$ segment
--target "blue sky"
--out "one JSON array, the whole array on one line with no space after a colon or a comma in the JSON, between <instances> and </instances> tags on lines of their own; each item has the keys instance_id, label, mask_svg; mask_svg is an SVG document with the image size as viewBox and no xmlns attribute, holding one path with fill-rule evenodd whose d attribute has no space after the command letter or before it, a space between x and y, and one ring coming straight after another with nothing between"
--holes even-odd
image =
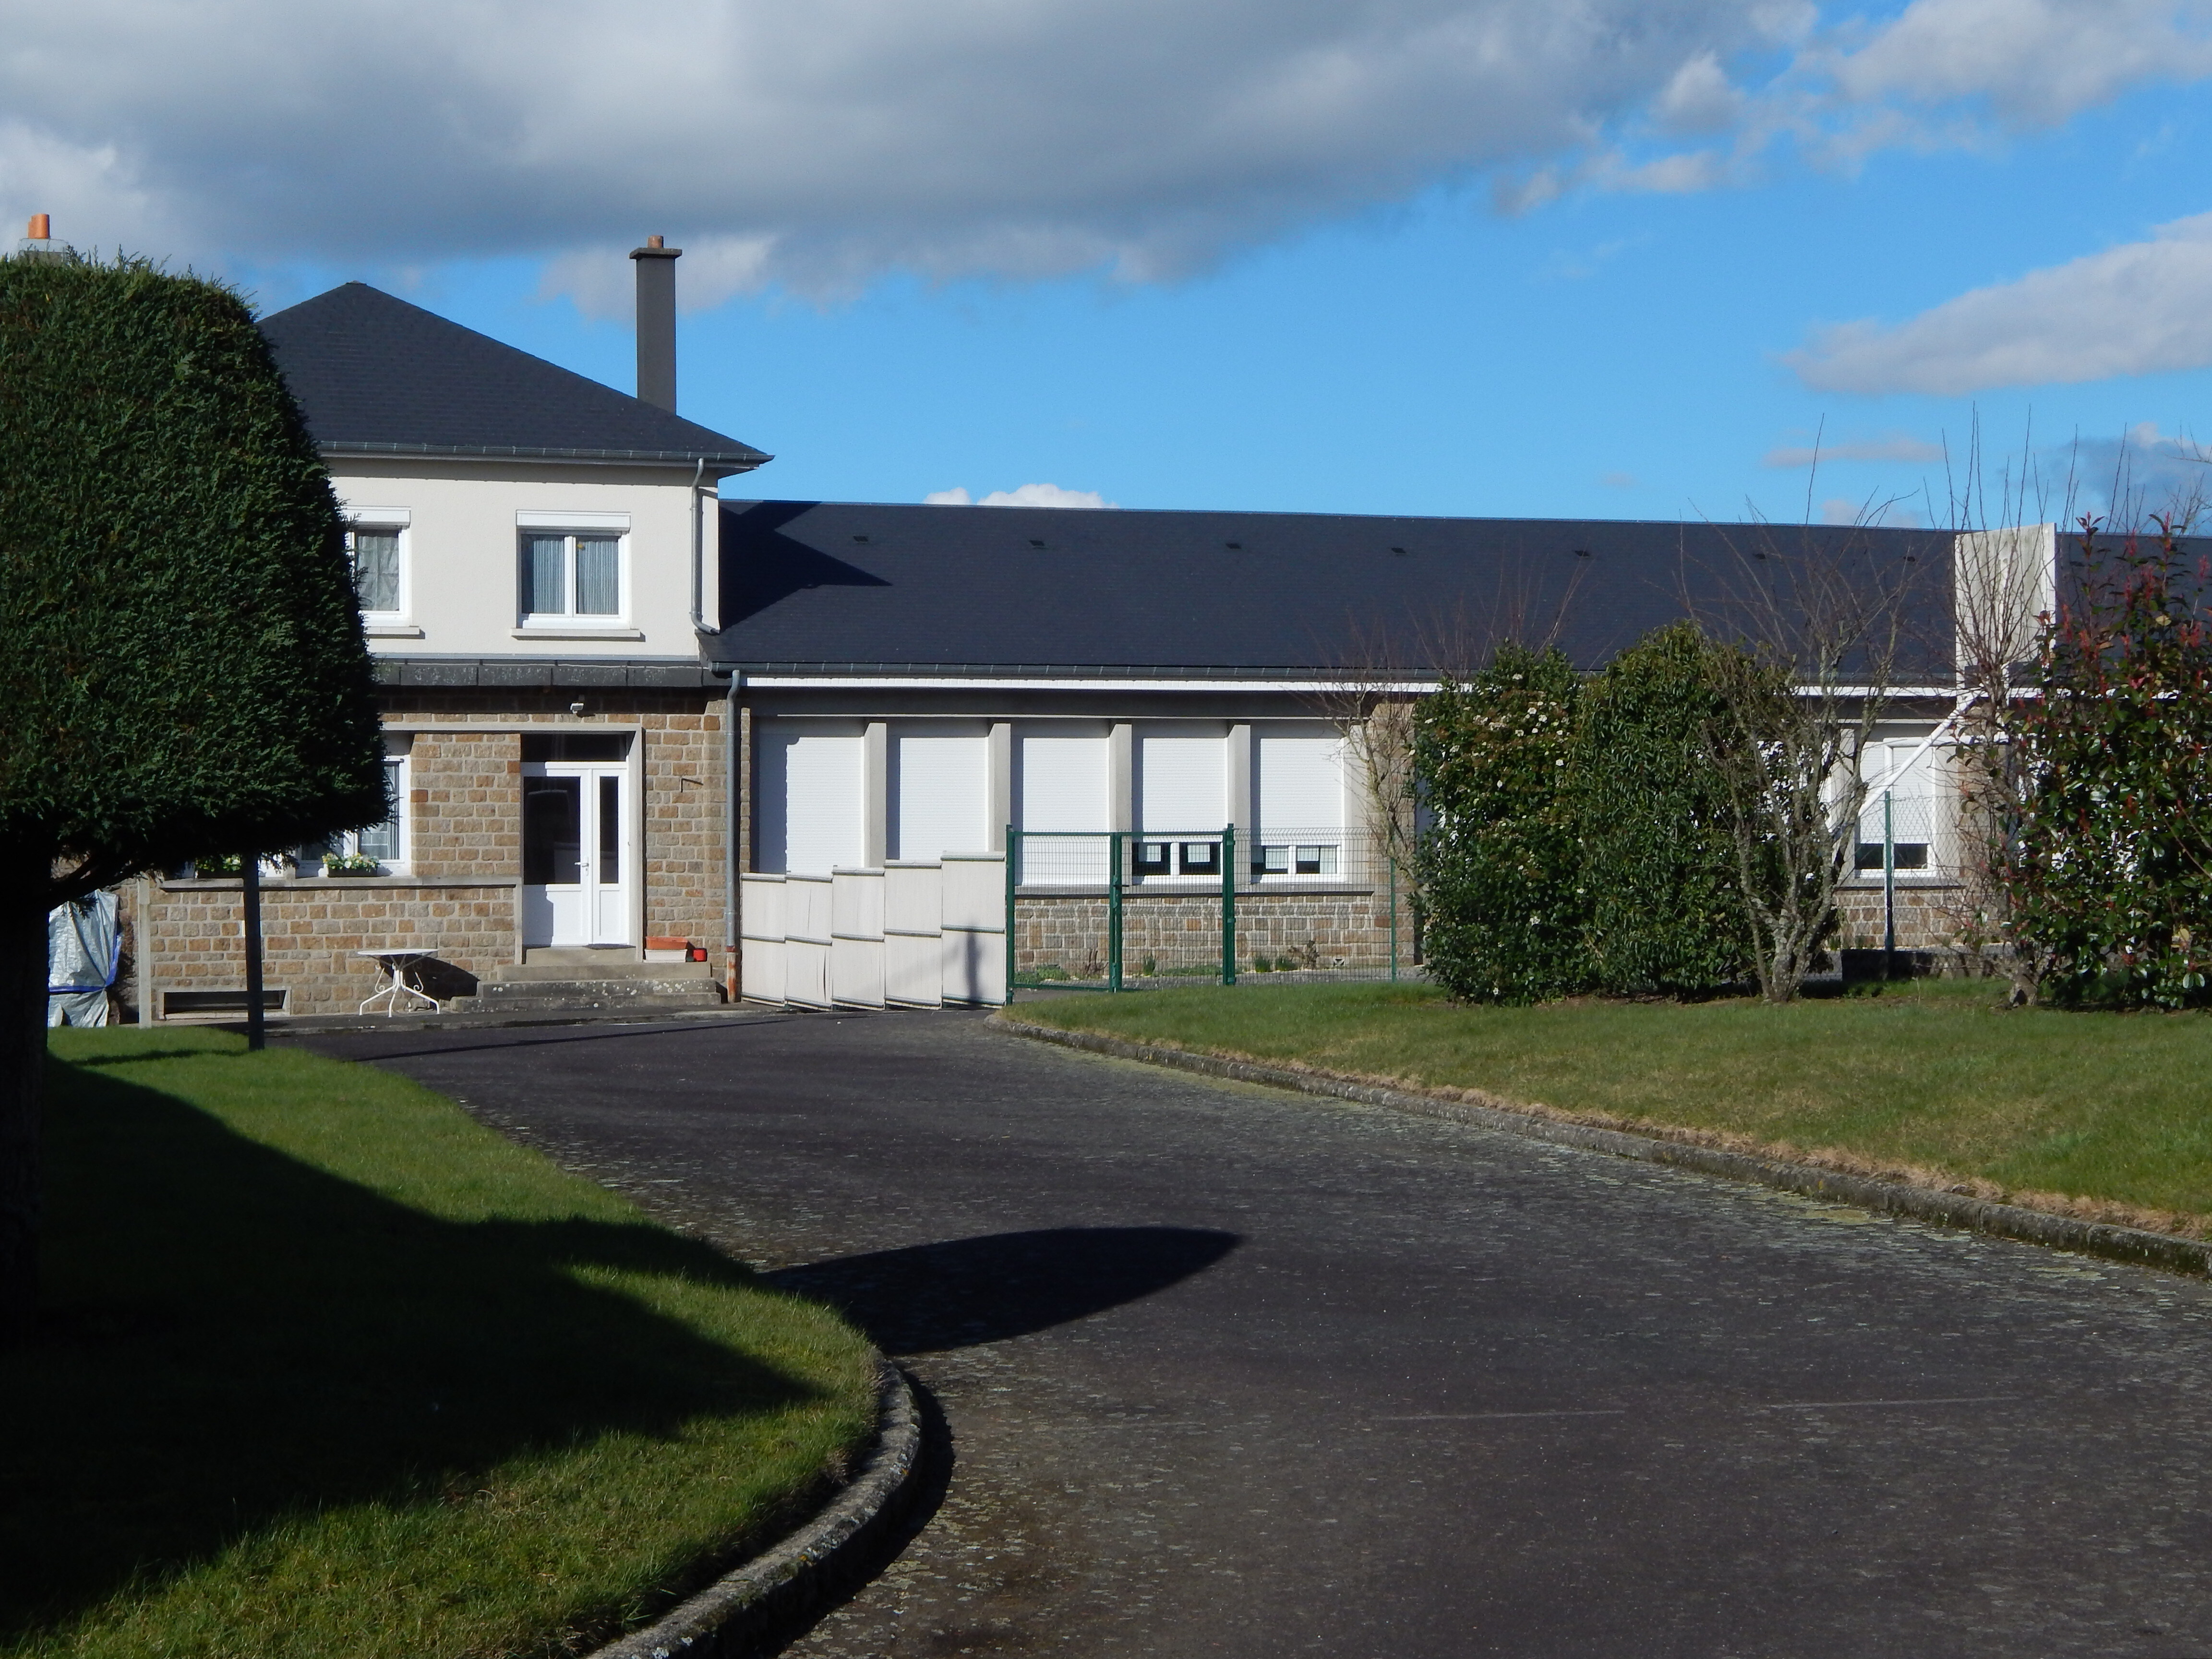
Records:
<instances>
[{"instance_id":1,"label":"blue sky","mask_svg":"<svg viewBox=\"0 0 2212 1659\"><path fill-rule=\"evenodd\" d=\"M785 103L699 78L688 125L557 166L497 123L448 149L313 164L313 118L280 101L238 117L144 112L119 80L104 128L100 94L0 125L0 206L55 211L61 235L167 252L233 276L272 307L355 276L615 386L629 385L627 246L655 231L696 251L680 266L682 411L778 456L736 493L890 501L1049 483L1129 507L1601 517L1832 518L1888 501L1892 516L1946 522L1970 444L2033 457L2056 513L2075 464L2083 503L2099 507L2124 433L2154 489L2197 473L2187 457L2212 374L2212 228L2158 230L2212 211L2204 8L2177 0L1922 0L1864 11L1755 1L1417 0L1396 8L1218 3L1183 64L1101 63L1093 0L1030 0L1022 41L978 33L1006 12L948 3L918 44L962 66L897 88L837 30L870 24L872 0L820 8L823 40L769 26L747 0L697 0L686 12L732 31L732 73L803 61L818 81ZM609 9L568 7L586 52L620 39L652 76L665 70ZM396 99L448 113L501 88L400 82ZM240 157L275 136L300 145L299 179ZM389 11L329 51L398 50ZM1208 97L1248 115L1178 127L1176 112ZM1591 30L1562 45L1543 19L1590 13ZM215 11L243 33L270 8L240 0ZM1416 35L1342 17L1421 13ZM49 56L106 46L112 35L49 40ZM971 113L1003 90L1013 116Z\"/></svg>"}]
</instances>

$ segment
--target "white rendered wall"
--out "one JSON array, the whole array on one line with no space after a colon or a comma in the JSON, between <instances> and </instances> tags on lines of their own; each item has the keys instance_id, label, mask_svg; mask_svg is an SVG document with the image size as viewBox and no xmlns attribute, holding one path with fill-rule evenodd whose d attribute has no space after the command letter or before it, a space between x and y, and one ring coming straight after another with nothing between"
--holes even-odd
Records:
<instances>
[{"instance_id":1,"label":"white rendered wall","mask_svg":"<svg viewBox=\"0 0 2212 1659\"><path fill-rule=\"evenodd\" d=\"M332 462L334 489L348 511L404 513L402 617L373 623L369 647L378 653L408 655L696 658L696 639L690 625L692 550L691 469L361 459L337 456ZM627 516L626 532L585 521L575 527L626 534L625 612L619 619L577 618L556 627L524 629L519 614L520 514ZM703 507L705 616L715 619L718 517L710 499Z\"/></svg>"}]
</instances>

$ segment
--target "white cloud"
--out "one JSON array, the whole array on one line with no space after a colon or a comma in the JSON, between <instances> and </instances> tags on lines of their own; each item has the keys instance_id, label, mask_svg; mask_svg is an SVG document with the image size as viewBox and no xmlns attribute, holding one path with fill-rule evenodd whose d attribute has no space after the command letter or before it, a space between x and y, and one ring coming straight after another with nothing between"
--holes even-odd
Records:
<instances>
[{"instance_id":1,"label":"white cloud","mask_svg":"<svg viewBox=\"0 0 2212 1659\"><path fill-rule=\"evenodd\" d=\"M1049 483L1024 483L1012 489L989 492L976 502L963 486L926 494L923 503L934 505L1101 509L1115 507L1097 492L1067 489Z\"/></svg>"},{"instance_id":2,"label":"white cloud","mask_svg":"<svg viewBox=\"0 0 2212 1659\"><path fill-rule=\"evenodd\" d=\"M302 6L295 0L0 0L0 214L52 210L68 239L204 261L406 265L502 254L549 258L548 285L603 312L625 308L628 269L617 256L649 231L685 246L684 295L694 306L771 285L832 295L889 270L1022 280L1094 270L1136 282L1176 276L1252 244L1443 184L1489 180L1503 204L1528 208L1565 189L1694 191L1741 179L1779 142L1848 159L1881 143L1972 142L1984 119L2014 127L2056 120L2137 87L2212 74L2203 0L1915 0L1887 22L1865 23L1835 0L381 0L377 6Z\"/></svg>"},{"instance_id":3,"label":"white cloud","mask_svg":"<svg viewBox=\"0 0 2212 1659\"><path fill-rule=\"evenodd\" d=\"M2165 434L2154 422L2129 427L2118 439L2082 439L2045 452L2039 467L2046 486L2064 479L2064 502L2047 506L2053 515L2068 520L2092 512L2114 527L2144 527L2155 514L2188 518L2201 534L2208 526L2203 504L2212 495L2212 451L2185 434Z\"/></svg>"},{"instance_id":4,"label":"white cloud","mask_svg":"<svg viewBox=\"0 0 2212 1659\"><path fill-rule=\"evenodd\" d=\"M2077 382L2212 365L2212 212L2160 226L2153 237L1964 294L1895 326L1864 320L1826 328L1784 361L1812 388L1873 395L1904 392L1954 396L2003 386Z\"/></svg>"},{"instance_id":5,"label":"white cloud","mask_svg":"<svg viewBox=\"0 0 2212 1659\"><path fill-rule=\"evenodd\" d=\"M1743 91L1733 83L1715 54L1708 51L1685 61L1655 101L1653 114L1662 126L1669 131L1699 134L1720 131L1732 125L1741 115L1746 100Z\"/></svg>"},{"instance_id":6,"label":"white cloud","mask_svg":"<svg viewBox=\"0 0 2212 1659\"><path fill-rule=\"evenodd\" d=\"M1833 462L1888 462L1923 463L1942 459L1944 453L1942 445L1895 433L1872 438L1820 442L1817 446L1779 446L1762 458L1762 465L1770 468L1793 469Z\"/></svg>"},{"instance_id":7,"label":"white cloud","mask_svg":"<svg viewBox=\"0 0 2212 1659\"><path fill-rule=\"evenodd\" d=\"M1872 105L1892 100L1919 107L1972 100L1983 103L2008 125L2019 127L2051 126L2139 85L2191 81L2212 73L2212 47L2203 0L1914 0L1899 18L1859 47L1825 59L1838 92L1852 105Z\"/></svg>"}]
</instances>

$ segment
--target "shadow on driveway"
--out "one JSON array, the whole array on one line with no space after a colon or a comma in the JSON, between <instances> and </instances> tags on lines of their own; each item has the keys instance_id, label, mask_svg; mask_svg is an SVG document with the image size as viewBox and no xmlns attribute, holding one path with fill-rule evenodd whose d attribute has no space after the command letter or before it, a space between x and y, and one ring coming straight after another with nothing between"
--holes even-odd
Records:
<instances>
[{"instance_id":1,"label":"shadow on driveway","mask_svg":"<svg viewBox=\"0 0 2212 1659\"><path fill-rule=\"evenodd\" d=\"M1239 1235L1222 1231L1164 1226L1054 1228L999 1234L834 1259L763 1274L765 1282L839 1307L888 1354L901 1356L975 1346L1050 1328L1152 1295L1213 1265L1240 1243Z\"/></svg>"}]
</instances>

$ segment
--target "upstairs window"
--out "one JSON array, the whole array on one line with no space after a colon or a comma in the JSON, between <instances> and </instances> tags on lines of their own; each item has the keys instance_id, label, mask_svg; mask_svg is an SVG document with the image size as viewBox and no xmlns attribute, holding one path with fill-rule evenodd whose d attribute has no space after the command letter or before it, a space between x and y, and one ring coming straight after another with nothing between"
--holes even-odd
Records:
<instances>
[{"instance_id":1,"label":"upstairs window","mask_svg":"<svg viewBox=\"0 0 2212 1659\"><path fill-rule=\"evenodd\" d=\"M403 512L380 509L353 514L346 535L347 552L359 608L366 618L388 622L404 617L407 608L406 571L407 515Z\"/></svg>"},{"instance_id":2,"label":"upstairs window","mask_svg":"<svg viewBox=\"0 0 2212 1659\"><path fill-rule=\"evenodd\" d=\"M561 532L528 530L521 537L520 606L526 623L561 621L615 621L623 615L623 536L602 532Z\"/></svg>"}]
</instances>

